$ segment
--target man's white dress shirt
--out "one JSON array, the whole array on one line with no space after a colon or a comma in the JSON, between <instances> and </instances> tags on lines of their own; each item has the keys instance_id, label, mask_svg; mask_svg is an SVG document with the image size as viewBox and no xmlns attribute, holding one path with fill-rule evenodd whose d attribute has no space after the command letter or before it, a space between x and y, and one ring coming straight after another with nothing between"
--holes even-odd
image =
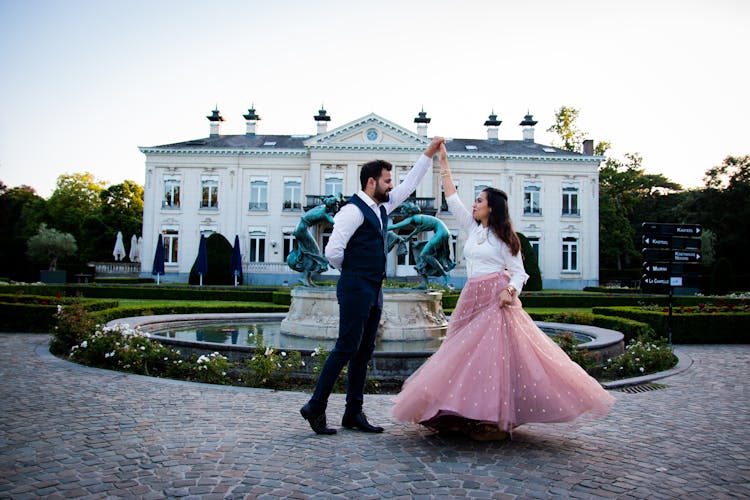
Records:
<instances>
[{"instance_id":1,"label":"man's white dress shirt","mask_svg":"<svg viewBox=\"0 0 750 500\"><path fill-rule=\"evenodd\" d=\"M341 270L344 258L344 251L350 238L364 221L364 216L359 208L351 202L342 207L334 217L334 224L332 233L324 252L327 259L336 269ZM414 166L408 173L405 179L390 192L389 201L382 203L388 214L397 208L416 188L426 173L432 165L432 159L422 154ZM361 190L356 195L361 199L372 209L378 220L380 220L380 205Z\"/></svg>"}]
</instances>

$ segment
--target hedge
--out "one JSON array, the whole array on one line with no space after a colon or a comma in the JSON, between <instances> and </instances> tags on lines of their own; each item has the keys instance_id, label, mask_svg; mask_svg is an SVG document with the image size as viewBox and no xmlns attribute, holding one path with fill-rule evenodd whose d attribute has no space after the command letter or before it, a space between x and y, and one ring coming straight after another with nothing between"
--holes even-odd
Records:
<instances>
[{"instance_id":1,"label":"hedge","mask_svg":"<svg viewBox=\"0 0 750 500\"><path fill-rule=\"evenodd\" d=\"M193 300L204 301L209 300L259 302L273 302L273 288L254 289L212 288L161 286L124 286L73 284L65 285L21 285L8 287L14 292L19 290L23 293L52 296L74 296L78 295L89 298L153 299L164 300Z\"/></svg>"},{"instance_id":2,"label":"hedge","mask_svg":"<svg viewBox=\"0 0 750 500\"><path fill-rule=\"evenodd\" d=\"M72 299L54 299L51 304L12 302L4 300L4 296L0 296L0 331L5 332L52 332L56 321L55 316L58 304L69 303ZM98 300L96 301L84 301L83 305L86 310L95 314L99 311L110 310L118 305L117 300ZM49 300L49 296L40 298Z\"/></svg>"},{"instance_id":3,"label":"hedge","mask_svg":"<svg viewBox=\"0 0 750 500\"><path fill-rule=\"evenodd\" d=\"M643 335L654 340L657 336L655 331L649 324L631 319L619 317L588 313L562 313L530 313L530 316L537 321L542 321L575 324L588 325L614 330L623 333L625 345Z\"/></svg>"},{"instance_id":4,"label":"hedge","mask_svg":"<svg viewBox=\"0 0 750 500\"><path fill-rule=\"evenodd\" d=\"M714 312L710 313L696 312L681 312L675 313L673 308L672 323L672 342L679 344L706 343L750 343L750 312ZM638 307L594 307L592 313L614 317L627 318L649 324L659 336L668 337L669 312L649 310Z\"/></svg>"},{"instance_id":5,"label":"hedge","mask_svg":"<svg viewBox=\"0 0 750 500\"><path fill-rule=\"evenodd\" d=\"M220 313L264 313L287 312L289 307L282 305L272 304L268 304L228 305L209 305L198 307L194 305L188 306L183 306L177 305L146 307L136 306L120 307L98 311L92 314L93 317L97 323L103 324L115 319L126 317L154 315L175 314Z\"/></svg>"}]
</instances>

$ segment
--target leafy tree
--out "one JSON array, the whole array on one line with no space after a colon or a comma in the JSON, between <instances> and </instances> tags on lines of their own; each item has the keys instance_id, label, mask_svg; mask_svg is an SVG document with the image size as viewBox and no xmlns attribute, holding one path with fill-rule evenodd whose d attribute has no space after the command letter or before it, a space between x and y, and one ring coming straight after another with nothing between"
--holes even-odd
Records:
<instances>
[{"instance_id":1,"label":"leafy tree","mask_svg":"<svg viewBox=\"0 0 750 500\"><path fill-rule=\"evenodd\" d=\"M62 230L73 232L79 227L80 223L87 214L93 211L101 205L100 193L104 190L105 182L97 181L91 173L64 174L58 177L55 190L48 201L49 211L50 216Z\"/></svg>"},{"instance_id":2,"label":"leafy tree","mask_svg":"<svg viewBox=\"0 0 750 500\"><path fill-rule=\"evenodd\" d=\"M713 253L717 264L721 258L727 258L735 275L735 286L745 289L750 289L750 263L747 258L747 250L750 243L750 179L750 154L741 157L728 156L720 166L713 167L707 170L704 178L705 188L689 191L680 197L676 209L686 220L699 224L714 235Z\"/></svg>"},{"instance_id":3,"label":"leafy tree","mask_svg":"<svg viewBox=\"0 0 750 500\"><path fill-rule=\"evenodd\" d=\"M579 115L579 110L572 107L562 106L555 114L555 124L548 128L546 131L556 133L562 141L561 148L570 151L579 151L583 140L584 134L578 127L576 123Z\"/></svg>"},{"instance_id":4,"label":"leafy tree","mask_svg":"<svg viewBox=\"0 0 750 500\"><path fill-rule=\"evenodd\" d=\"M31 237L28 242L28 254L34 261L49 261L49 270L54 271L59 258L74 254L77 249L75 238L70 234L62 232L52 228L48 228L43 222L40 226L37 234Z\"/></svg>"},{"instance_id":5,"label":"leafy tree","mask_svg":"<svg viewBox=\"0 0 750 500\"><path fill-rule=\"evenodd\" d=\"M28 239L35 234L40 224L47 220L46 209L46 201L41 197L30 186L21 186L9 189L3 183L0 196L0 239L3 243L0 247L0 275L19 281L29 281L35 279L38 272L37 266L33 265L28 259L26 252Z\"/></svg>"},{"instance_id":6,"label":"leafy tree","mask_svg":"<svg viewBox=\"0 0 750 500\"><path fill-rule=\"evenodd\" d=\"M640 225L647 220L636 213L643 200L681 189L680 185L669 180L661 174L645 174L642 165L642 157L637 153L626 153L626 163L613 158L608 158L600 169L599 175L600 193L599 199L600 221L600 266L622 269L640 260Z\"/></svg>"}]
</instances>

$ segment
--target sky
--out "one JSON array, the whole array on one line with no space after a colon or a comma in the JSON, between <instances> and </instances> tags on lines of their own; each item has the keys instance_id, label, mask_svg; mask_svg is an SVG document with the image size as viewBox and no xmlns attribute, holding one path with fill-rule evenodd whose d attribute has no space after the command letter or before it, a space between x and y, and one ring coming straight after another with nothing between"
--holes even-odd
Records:
<instances>
[{"instance_id":1,"label":"sky","mask_svg":"<svg viewBox=\"0 0 750 500\"><path fill-rule=\"evenodd\" d=\"M416 132L413 120L422 108L432 120L427 134L458 138L486 138L485 120L493 110L501 121L499 139L521 140L521 119L529 110L537 121L536 143L560 144L555 135L547 131L561 105L579 109L578 125L588 138L613 144L608 154L622 160L625 153L640 153L646 173L662 174L685 187L701 187L704 173L727 157L750 154L747 51L750 47L750 3L746 0L461 0L379 0L373 3L356 0L237 0L0 0L0 180L7 186L31 185L45 199L52 193L59 175L89 172L109 186L129 179L143 185L146 158L137 148L208 137L208 116L216 105L225 119L222 134L244 134L247 109L253 105L261 118L258 134L315 134L314 116L323 104L331 117L330 130L372 113Z\"/></svg>"}]
</instances>

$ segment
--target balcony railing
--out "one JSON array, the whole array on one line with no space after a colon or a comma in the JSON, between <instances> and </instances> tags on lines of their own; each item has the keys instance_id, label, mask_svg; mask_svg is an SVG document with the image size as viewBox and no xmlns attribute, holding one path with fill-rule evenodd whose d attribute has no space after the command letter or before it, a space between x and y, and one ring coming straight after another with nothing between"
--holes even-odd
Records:
<instances>
[{"instance_id":1,"label":"balcony railing","mask_svg":"<svg viewBox=\"0 0 750 500\"><path fill-rule=\"evenodd\" d=\"M89 262L88 266L94 267L96 275L101 276L137 276L141 270L141 262Z\"/></svg>"},{"instance_id":2,"label":"balcony railing","mask_svg":"<svg viewBox=\"0 0 750 500\"><path fill-rule=\"evenodd\" d=\"M563 209L562 212L562 216L575 217L580 217L580 209Z\"/></svg>"},{"instance_id":3,"label":"balcony railing","mask_svg":"<svg viewBox=\"0 0 750 500\"><path fill-rule=\"evenodd\" d=\"M249 205L249 210L252 211L267 211L268 209L268 203L266 202L250 202Z\"/></svg>"}]
</instances>

